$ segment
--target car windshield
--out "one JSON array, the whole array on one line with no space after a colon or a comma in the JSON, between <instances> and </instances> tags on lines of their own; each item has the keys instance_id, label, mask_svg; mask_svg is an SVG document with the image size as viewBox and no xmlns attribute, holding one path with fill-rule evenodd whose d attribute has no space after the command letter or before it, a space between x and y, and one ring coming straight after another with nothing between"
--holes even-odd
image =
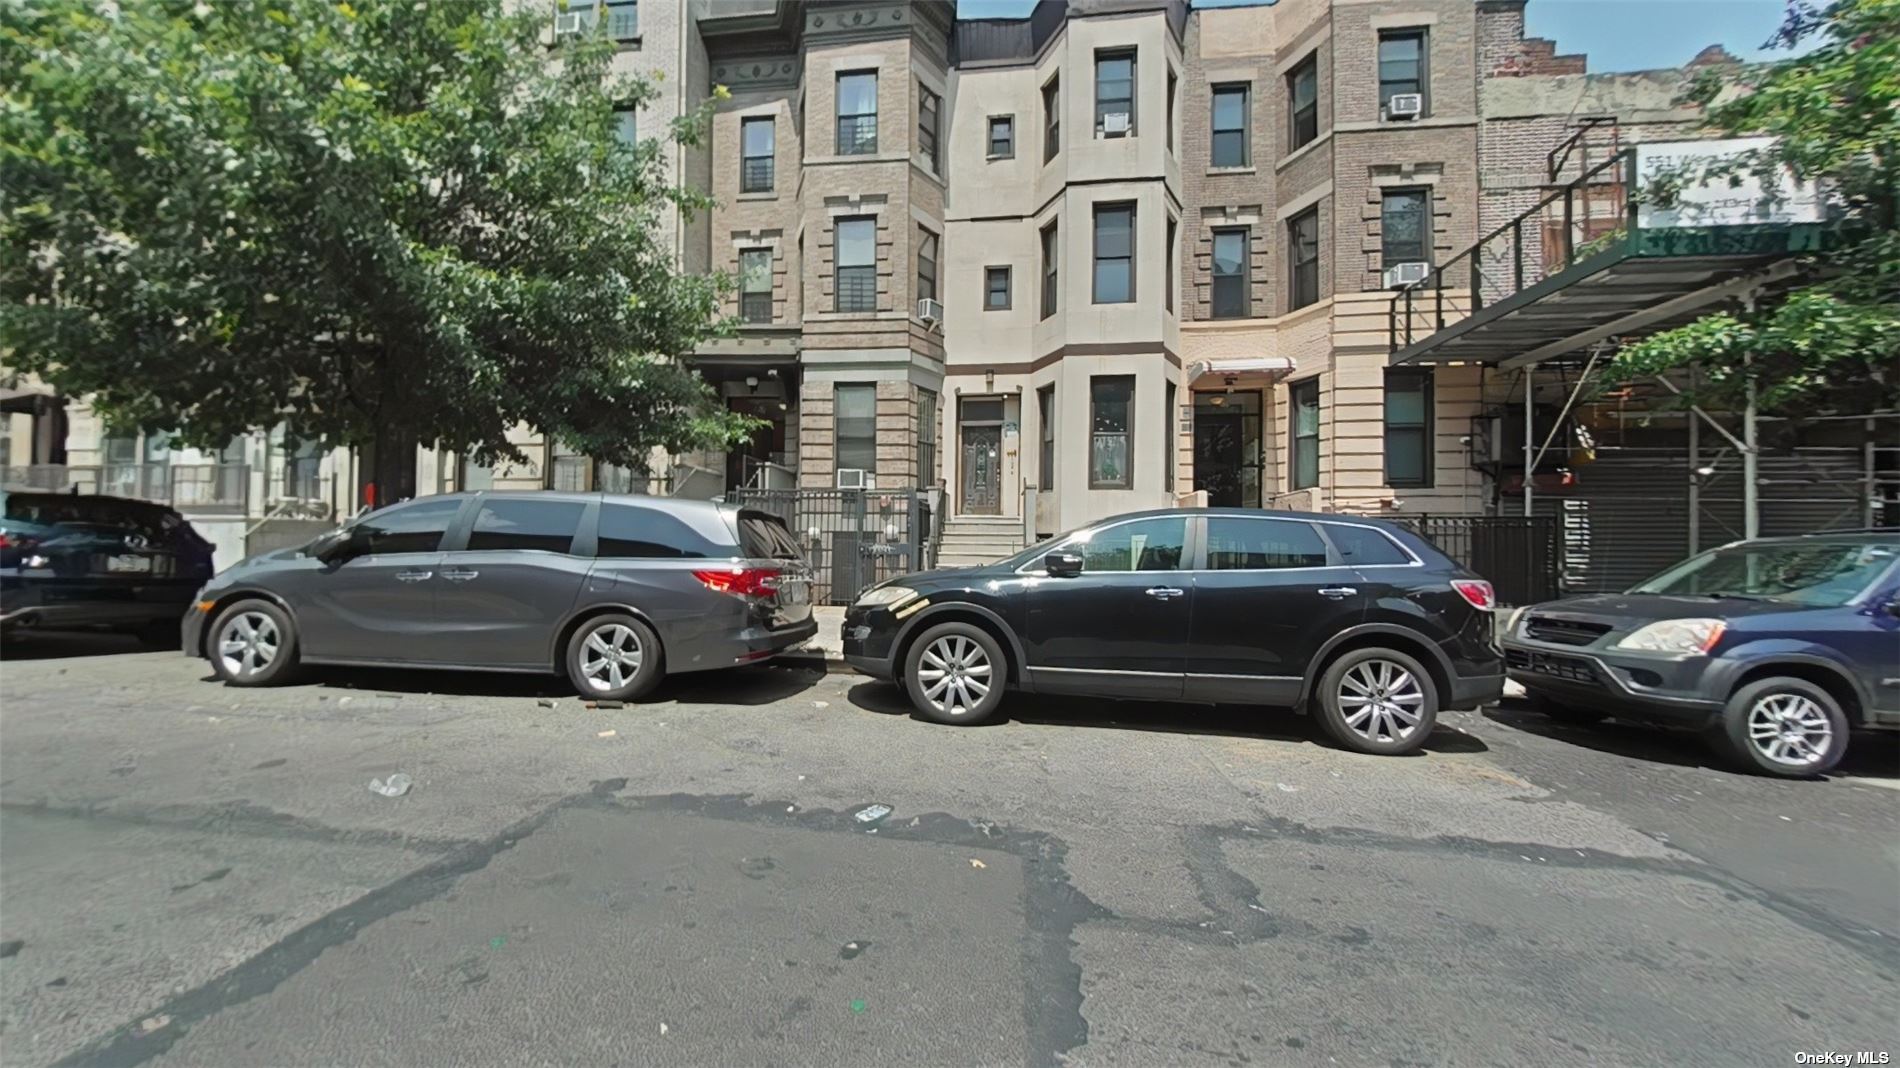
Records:
<instances>
[{"instance_id":1,"label":"car windshield","mask_svg":"<svg viewBox=\"0 0 1900 1068\"><path fill-rule=\"evenodd\" d=\"M1890 543L1825 541L1808 543L1762 543L1731 546L1701 554L1632 589L1632 593L1765 599L1814 606L1840 606L1851 602L1893 564L1900 547Z\"/></svg>"}]
</instances>

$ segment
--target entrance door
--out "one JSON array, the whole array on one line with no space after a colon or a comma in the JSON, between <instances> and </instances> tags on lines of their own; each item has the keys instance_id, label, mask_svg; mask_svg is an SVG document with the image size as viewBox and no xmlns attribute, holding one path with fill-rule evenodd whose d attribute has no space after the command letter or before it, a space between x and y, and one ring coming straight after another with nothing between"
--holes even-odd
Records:
<instances>
[{"instance_id":1,"label":"entrance door","mask_svg":"<svg viewBox=\"0 0 1900 1068\"><path fill-rule=\"evenodd\" d=\"M1208 504L1213 507L1260 507L1261 502L1261 413L1259 392L1197 395L1194 410L1194 489L1208 492Z\"/></svg>"},{"instance_id":2,"label":"entrance door","mask_svg":"<svg viewBox=\"0 0 1900 1068\"><path fill-rule=\"evenodd\" d=\"M728 447L726 463L726 484L728 490L750 486L757 480L757 488L772 488L757 469L764 464L781 462L784 458L786 438L786 411L779 398L728 398L729 409L764 421L765 425L755 428L749 440Z\"/></svg>"},{"instance_id":3,"label":"entrance door","mask_svg":"<svg viewBox=\"0 0 1900 1068\"><path fill-rule=\"evenodd\" d=\"M961 512L965 514L1000 515L1000 469L1001 427L993 426L966 426L962 428L962 489Z\"/></svg>"},{"instance_id":4,"label":"entrance door","mask_svg":"<svg viewBox=\"0 0 1900 1068\"><path fill-rule=\"evenodd\" d=\"M996 398L965 398L961 403L959 417L960 439L960 515L1001 515L1003 400Z\"/></svg>"}]
</instances>

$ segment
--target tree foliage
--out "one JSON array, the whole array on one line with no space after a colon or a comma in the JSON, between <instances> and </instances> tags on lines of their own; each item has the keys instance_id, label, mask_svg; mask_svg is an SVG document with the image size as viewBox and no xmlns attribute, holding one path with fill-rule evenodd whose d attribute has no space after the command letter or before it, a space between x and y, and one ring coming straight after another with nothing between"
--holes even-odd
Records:
<instances>
[{"instance_id":1,"label":"tree foliage","mask_svg":"<svg viewBox=\"0 0 1900 1068\"><path fill-rule=\"evenodd\" d=\"M744 428L678 360L715 327L722 279L682 275L655 226L665 213L706 210L705 195L668 184L660 140L619 143L614 108L651 102L653 85L610 75L611 42L584 38L550 53L542 7L494 0L400 3L383 0L119 0L14 0L0 5L0 349L9 365L85 396L117 427L176 430L192 444L215 446L249 429L283 423L292 438L360 446L386 434L488 458L513 457L506 429L524 422L608 463L639 464L653 445L679 450L729 439ZM690 145L703 135L705 112L672 122L670 138Z\"/></svg>"},{"instance_id":2,"label":"tree foliage","mask_svg":"<svg viewBox=\"0 0 1900 1068\"><path fill-rule=\"evenodd\" d=\"M1612 360L1609 375L1623 380L1697 366L1703 371L1702 401L1736 405L1753 375L1763 404L1787 413L1860 412L1900 406L1900 82L1900 0L1790 0L1788 17L1773 43L1790 49L1818 42L1811 51L1760 67L1710 69L1696 83L1690 95L1706 107L1705 126L1726 136L1771 135L1774 144L1677 179L1707 181L1743 174L1762 175L1766 189L1785 166L1799 178L1823 180L1841 220L1833 247L1803 269L1807 280L1787 298L1751 312L1718 312L1626 347Z\"/></svg>"}]
</instances>

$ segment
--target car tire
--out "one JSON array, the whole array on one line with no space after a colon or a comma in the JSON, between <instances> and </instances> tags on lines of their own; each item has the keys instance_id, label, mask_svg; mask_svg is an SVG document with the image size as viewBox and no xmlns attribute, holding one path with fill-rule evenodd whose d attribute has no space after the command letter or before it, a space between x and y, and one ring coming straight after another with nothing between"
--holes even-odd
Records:
<instances>
[{"instance_id":1,"label":"car tire","mask_svg":"<svg viewBox=\"0 0 1900 1068\"><path fill-rule=\"evenodd\" d=\"M1593 726L1608 718L1608 713L1569 705L1543 694L1532 691L1528 695L1532 711L1554 721L1577 726Z\"/></svg>"},{"instance_id":2,"label":"car tire","mask_svg":"<svg viewBox=\"0 0 1900 1068\"><path fill-rule=\"evenodd\" d=\"M1439 705L1436 687L1428 671L1413 656L1387 647L1352 649L1333 660L1321 676L1312 697L1313 706L1328 734L1343 747L1359 752L1383 755L1401 755L1418 749L1433 730Z\"/></svg>"},{"instance_id":3,"label":"car tire","mask_svg":"<svg viewBox=\"0 0 1900 1068\"><path fill-rule=\"evenodd\" d=\"M664 676L664 655L659 638L649 625L632 615L619 613L596 616L583 622L570 637L563 658L569 679L583 698L598 700L633 701L648 695Z\"/></svg>"},{"instance_id":4,"label":"car tire","mask_svg":"<svg viewBox=\"0 0 1900 1068\"><path fill-rule=\"evenodd\" d=\"M1723 750L1745 769L1762 774L1785 777L1811 777L1833 769L1847 751L1849 722L1839 702L1821 686L1795 677L1774 677L1755 681L1738 689L1728 700L1714 735Z\"/></svg>"},{"instance_id":5,"label":"car tire","mask_svg":"<svg viewBox=\"0 0 1900 1068\"><path fill-rule=\"evenodd\" d=\"M1008 679L1008 665L999 643L984 629L965 622L946 622L926 629L909 647L904 664L904 685L914 706L922 716L937 722L956 725L973 725L992 720L1001 704Z\"/></svg>"},{"instance_id":6,"label":"car tire","mask_svg":"<svg viewBox=\"0 0 1900 1068\"><path fill-rule=\"evenodd\" d=\"M299 651L294 623L281 607L266 599L242 600L229 606L218 615L206 638L205 652L216 674L228 685L243 687L269 686L287 682L296 675L299 664Z\"/></svg>"}]
</instances>

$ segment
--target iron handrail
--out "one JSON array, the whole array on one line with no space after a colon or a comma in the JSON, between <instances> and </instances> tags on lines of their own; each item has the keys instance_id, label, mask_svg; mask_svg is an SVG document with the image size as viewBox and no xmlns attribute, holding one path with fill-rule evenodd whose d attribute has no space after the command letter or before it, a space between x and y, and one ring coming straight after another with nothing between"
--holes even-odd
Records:
<instances>
[{"instance_id":1,"label":"iron handrail","mask_svg":"<svg viewBox=\"0 0 1900 1068\"><path fill-rule=\"evenodd\" d=\"M1562 186L1530 208L1485 235L1469 247L1433 269L1423 279L1398 289L1388 305L1389 352L1396 352L1413 344L1415 317L1422 312L1414 309L1414 301L1428 289L1432 291L1431 319L1434 333L1447 327L1444 300L1447 274L1463 267L1468 273L1470 305L1465 314L1475 314L1485 306L1484 251L1491 243L1509 233L1511 240L1510 287L1499 300L1526 289L1522 231L1527 220L1535 224L1553 204L1562 203L1561 263L1541 262L1537 267L1544 278L1575 265L1578 245L1574 238L1576 223L1575 202L1577 195L1592 186L1604 184L1598 176L1620 167L1624 191L1623 222L1625 235L1634 233L1637 199L1628 193L1636 188L1636 148L1627 146Z\"/></svg>"}]
</instances>

